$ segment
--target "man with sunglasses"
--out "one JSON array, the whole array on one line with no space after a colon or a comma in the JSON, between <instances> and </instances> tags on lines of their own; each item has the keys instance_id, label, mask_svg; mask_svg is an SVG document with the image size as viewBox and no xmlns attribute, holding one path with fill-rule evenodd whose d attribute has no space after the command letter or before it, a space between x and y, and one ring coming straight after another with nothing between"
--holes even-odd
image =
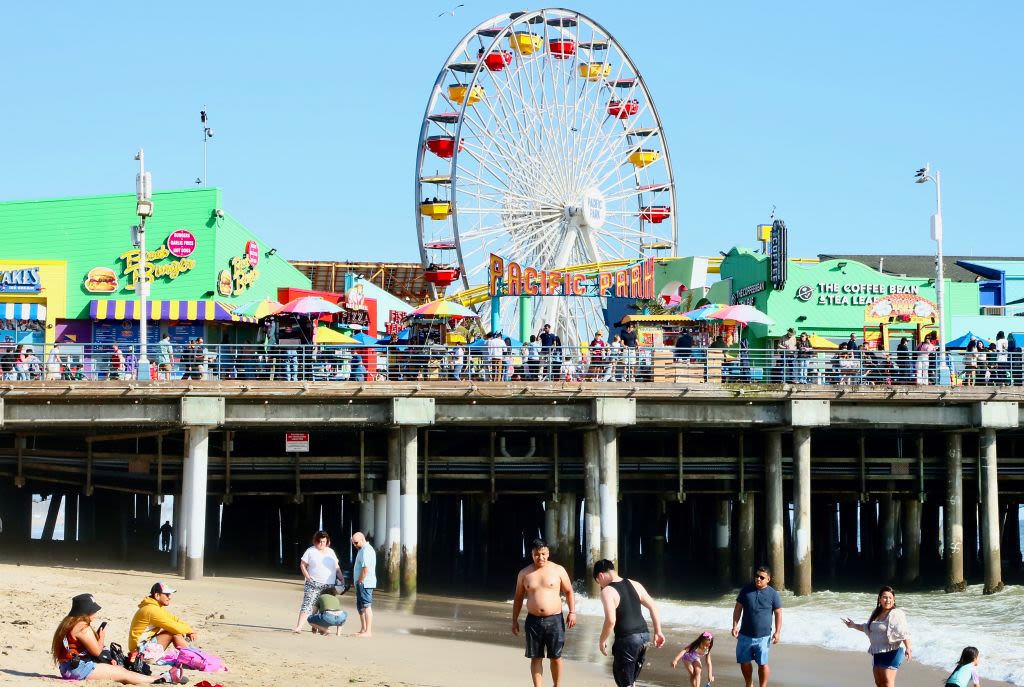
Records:
<instances>
[{"instance_id":1,"label":"man with sunglasses","mask_svg":"<svg viewBox=\"0 0 1024 687\"><path fill-rule=\"evenodd\" d=\"M732 635L737 638L736 659L740 665L746 687L753 687L753 662L758 663L758 679L760 687L768 687L770 672L768 661L770 644L778 644L782 625L782 607L780 594L768 584L772 575L767 567L762 566L757 569L752 583L745 586L739 592L734 609L733 616ZM774 619L774 632L771 630Z\"/></svg>"}]
</instances>

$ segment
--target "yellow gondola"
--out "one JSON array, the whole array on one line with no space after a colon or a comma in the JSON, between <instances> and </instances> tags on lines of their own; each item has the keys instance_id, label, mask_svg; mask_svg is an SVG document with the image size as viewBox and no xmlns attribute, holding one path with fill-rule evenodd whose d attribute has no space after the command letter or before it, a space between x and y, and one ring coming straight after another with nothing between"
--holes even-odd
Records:
<instances>
[{"instance_id":1,"label":"yellow gondola","mask_svg":"<svg viewBox=\"0 0 1024 687\"><path fill-rule=\"evenodd\" d=\"M452 206L451 202L438 200L428 200L420 203L420 214L433 220L443 220L449 217L452 213Z\"/></svg>"},{"instance_id":2,"label":"yellow gondola","mask_svg":"<svg viewBox=\"0 0 1024 687\"><path fill-rule=\"evenodd\" d=\"M653 150L645 150L641 149L635 151L629 155L628 160L635 166L639 168L645 167L657 161L660 157L660 152Z\"/></svg>"},{"instance_id":3,"label":"yellow gondola","mask_svg":"<svg viewBox=\"0 0 1024 687\"><path fill-rule=\"evenodd\" d=\"M580 76L591 82L595 82L608 77L611 72L611 65L608 63L581 63L578 68Z\"/></svg>"},{"instance_id":4,"label":"yellow gondola","mask_svg":"<svg viewBox=\"0 0 1024 687\"><path fill-rule=\"evenodd\" d=\"M456 103L461 105L466 98L468 93L468 105L472 106L483 98L484 94L483 87L478 84L469 89L468 86L456 84L448 86L449 99Z\"/></svg>"},{"instance_id":5,"label":"yellow gondola","mask_svg":"<svg viewBox=\"0 0 1024 687\"><path fill-rule=\"evenodd\" d=\"M543 39L541 36L527 32L513 34L509 36L510 47L519 54L524 55L530 55L542 49L543 44Z\"/></svg>"}]
</instances>

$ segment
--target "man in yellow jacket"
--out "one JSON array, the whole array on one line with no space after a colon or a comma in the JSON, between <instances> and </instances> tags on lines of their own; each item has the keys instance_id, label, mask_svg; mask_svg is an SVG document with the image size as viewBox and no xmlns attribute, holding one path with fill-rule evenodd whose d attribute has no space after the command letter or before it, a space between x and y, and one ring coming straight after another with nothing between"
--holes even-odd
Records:
<instances>
[{"instance_id":1,"label":"man in yellow jacket","mask_svg":"<svg viewBox=\"0 0 1024 687\"><path fill-rule=\"evenodd\" d=\"M149 595L140 602L130 625L128 648L129 652L136 652L142 644L156 640L164 649L172 642L180 649L196 639L196 634L191 626L168 611L166 607L171 603L171 595L177 591L161 582L157 582L153 586Z\"/></svg>"}]
</instances>

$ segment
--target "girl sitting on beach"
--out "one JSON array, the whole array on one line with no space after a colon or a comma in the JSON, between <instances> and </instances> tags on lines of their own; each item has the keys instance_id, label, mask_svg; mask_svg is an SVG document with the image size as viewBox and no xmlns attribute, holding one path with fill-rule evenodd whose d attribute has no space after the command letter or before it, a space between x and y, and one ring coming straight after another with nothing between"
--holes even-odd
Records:
<instances>
[{"instance_id":1,"label":"girl sitting on beach","mask_svg":"<svg viewBox=\"0 0 1024 687\"><path fill-rule=\"evenodd\" d=\"M81 594L73 597L71 610L55 631L51 646L52 657L57 664L62 678L66 680L113 680L125 684L184 684L188 680L181 675L181 668L173 668L165 675L146 675L129 671L125 668L106 661L101 658L104 648L106 629L103 622L97 631L92 626L100 607L91 594Z\"/></svg>"},{"instance_id":2,"label":"girl sitting on beach","mask_svg":"<svg viewBox=\"0 0 1024 687\"><path fill-rule=\"evenodd\" d=\"M683 662L689 674L691 687L699 687L701 678L701 659L706 658L709 683L714 681L713 666L711 656L712 649L714 642L713 634L709 631L705 631L679 653L672 662L672 667L676 668L679 662Z\"/></svg>"},{"instance_id":3,"label":"girl sitting on beach","mask_svg":"<svg viewBox=\"0 0 1024 687\"><path fill-rule=\"evenodd\" d=\"M970 646L966 646L963 650L956 667L946 680L945 683L946 687L980 687L980 680L978 672L979 658L979 651L976 647Z\"/></svg>"}]
</instances>

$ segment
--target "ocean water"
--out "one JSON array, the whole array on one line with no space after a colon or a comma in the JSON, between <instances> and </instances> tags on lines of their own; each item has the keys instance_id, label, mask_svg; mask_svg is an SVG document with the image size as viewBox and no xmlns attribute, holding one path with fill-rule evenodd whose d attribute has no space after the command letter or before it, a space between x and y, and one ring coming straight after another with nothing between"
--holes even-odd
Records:
<instances>
[{"instance_id":1,"label":"ocean water","mask_svg":"<svg viewBox=\"0 0 1024 687\"><path fill-rule=\"evenodd\" d=\"M896 604L907 612L911 630L914 660L943 669L952 669L964 646L973 645L979 648L981 655L980 673L982 677L1024 686L1024 586L1011 586L998 594L985 596L979 584L958 595L933 592L898 594ZM784 615L782 641L853 652L866 652L869 643L865 634L846 627L839 618L849 616L860 622L866 621L875 605L876 595L872 593L836 593L824 591L799 598L786 591L783 595ZM716 599L693 602L682 600L656 600L663 624L668 627L681 626L723 632L730 631L735 595L731 594ZM602 610L598 599L581 599L577 607L583 614L602 616Z\"/></svg>"}]
</instances>

